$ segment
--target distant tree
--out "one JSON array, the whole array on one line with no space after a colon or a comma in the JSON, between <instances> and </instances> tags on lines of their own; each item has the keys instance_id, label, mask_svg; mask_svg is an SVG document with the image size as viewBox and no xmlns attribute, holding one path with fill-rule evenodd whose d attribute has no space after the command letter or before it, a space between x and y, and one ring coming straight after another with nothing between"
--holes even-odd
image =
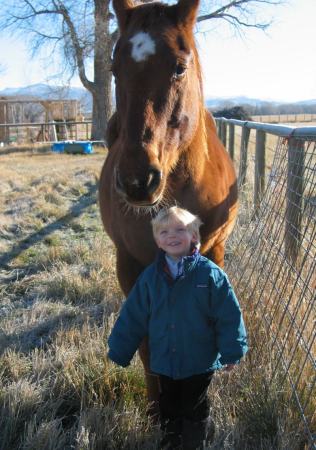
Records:
<instances>
[{"instance_id":1,"label":"distant tree","mask_svg":"<svg viewBox=\"0 0 316 450\"><path fill-rule=\"evenodd\" d=\"M8 0L1 5L0 16L0 30L9 30L14 34L22 34L24 38L30 37L29 45L34 55L44 47L51 49L51 55L60 55L64 70L70 77L77 73L84 87L92 94L93 102L93 116L92 139L104 139L106 135L106 126L112 112L111 77L111 54L118 35L113 14L110 8L110 0ZM199 22L214 19L220 19L226 21L237 30L253 27L260 29L266 29L270 22L257 19L258 8L267 5L278 5L283 0L214 0L210 2L203 0L201 6L201 14L198 19ZM93 68L91 76L89 71L91 64ZM132 0L126 0L129 4L133 4ZM145 3L149 0L139 0Z\"/></svg>"},{"instance_id":2,"label":"distant tree","mask_svg":"<svg viewBox=\"0 0 316 450\"><path fill-rule=\"evenodd\" d=\"M232 106L234 107L220 109L213 112L213 116L216 117L224 117L228 119L233 118L231 119L245 120L243 121L252 120L250 115L246 108L242 106Z\"/></svg>"}]
</instances>

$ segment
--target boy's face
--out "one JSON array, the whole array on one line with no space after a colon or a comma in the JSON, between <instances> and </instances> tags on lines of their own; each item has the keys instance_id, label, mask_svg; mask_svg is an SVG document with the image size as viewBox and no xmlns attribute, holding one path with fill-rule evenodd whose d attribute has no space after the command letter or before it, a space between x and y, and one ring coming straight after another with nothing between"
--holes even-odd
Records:
<instances>
[{"instance_id":1,"label":"boy's face","mask_svg":"<svg viewBox=\"0 0 316 450\"><path fill-rule=\"evenodd\" d=\"M160 226L155 236L156 242L159 248L165 251L168 255L174 259L180 259L181 257L189 255L191 246L192 243L197 244L197 236L186 228L188 227L180 221L175 219L169 223L163 224Z\"/></svg>"}]
</instances>

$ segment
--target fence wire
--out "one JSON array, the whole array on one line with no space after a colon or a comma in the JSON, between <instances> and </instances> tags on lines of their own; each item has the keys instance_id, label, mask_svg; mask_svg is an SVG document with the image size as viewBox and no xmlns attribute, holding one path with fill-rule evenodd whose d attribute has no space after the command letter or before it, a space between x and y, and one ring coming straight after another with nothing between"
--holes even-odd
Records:
<instances>
[{"instance_id":1,"label":"fence wire","mask_svg":"<svg viewBox=\"0 0 316 450\"><path fill-rule=\"evenodd\" d=\"M258 321L256 351L263 352L269 351L273 356L272 378L277 377L281 385L290 386L292 399L303 422L310 448L316 449L316 419L315 415L316 393L315 329L316 325L315 311L316 307L316 146L315 137L304 136L296 138L279 138L272 166L268 176L267 187L259 208L251 219L234 253L229 259L227 270L245 309L249 312L248 318Z\"/></svg>"}]
</instances>

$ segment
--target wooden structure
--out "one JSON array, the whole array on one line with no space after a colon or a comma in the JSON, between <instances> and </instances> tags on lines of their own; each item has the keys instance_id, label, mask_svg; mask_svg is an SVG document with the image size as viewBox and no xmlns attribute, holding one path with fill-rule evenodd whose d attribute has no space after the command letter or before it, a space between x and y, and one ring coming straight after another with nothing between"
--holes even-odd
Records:
<instances>
[{"instance_id":1,"label":"wooden structure","mask_svg":"<svg viewBox=\"0 0 316 450\"><path fill-rule=\"evenodd\" d=\"M0 124L9 126L0 127L0 142L7 143L17 141L49 141L72 138L72 136L75 132L71 123L82 119L80 108L80 104L78 100L56 100L32 98L27 99L23 99L19 97L8 97L0 97ZM42 128L34 135L34 122L39 122L52 125L46 128L46 136L42 135L44 128ZM16 128L11 126L19 123L29 124L30 127Z\"/></svg>"}]
</instances>

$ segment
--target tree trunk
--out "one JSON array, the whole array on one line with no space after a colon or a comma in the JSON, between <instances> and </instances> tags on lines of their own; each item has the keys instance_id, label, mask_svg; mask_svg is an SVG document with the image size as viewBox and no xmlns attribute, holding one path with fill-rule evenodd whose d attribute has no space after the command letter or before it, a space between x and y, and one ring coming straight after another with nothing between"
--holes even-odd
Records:
<instances>
[{"instance_id":1,"label":"tree trunk","mask_svg":"<svg viewBox=\"0 0 316 450\"><path fill-rule=\"evenodd\" d=\"M112 106L111 83L111 75L105 83L95 84L92 93L93 102L92 121L92 125L91 140L105 140L106 136L107 123L112 114Z\"/></svg>"},{"instance_id":2,"label":"tree trunk","mask_svg":"<svg viewBox=\"0 0 316 450\"><path fill-rule=\"evenodd\" d=\"M93 111L91 140L105 140L106 134L107 123L112 113L112 106L111 83L112 78L111 67L112 40L109 28L109 0L95 0L95 27L94 72L94 80L91 91L93 99Z\"/></svg>"}]
</instances>

